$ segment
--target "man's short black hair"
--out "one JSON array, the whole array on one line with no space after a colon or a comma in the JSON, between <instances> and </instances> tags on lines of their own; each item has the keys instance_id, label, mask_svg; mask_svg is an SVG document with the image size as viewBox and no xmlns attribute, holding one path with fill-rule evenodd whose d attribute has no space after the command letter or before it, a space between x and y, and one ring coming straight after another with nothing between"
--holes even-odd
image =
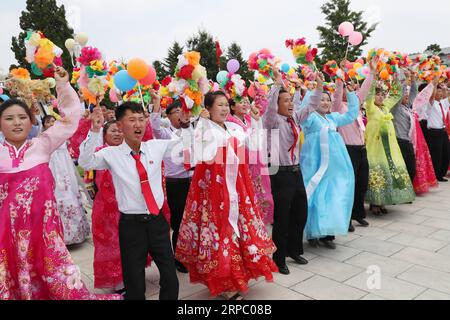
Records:
<instances>
[{"instance_id":1,"label":"man's short black hair","mask_svg":"<svg viewBox=\"0 0 450 320\"><path fill-rule=\"evenodd\" d=\"M182 103L178 100L176 100L176 101L169 105L166 109L166 114L169 115L170 115L173 110L178 108L182 108Z\"/></svg>"},{"instance_id":2,"label":"man's short black hair","mask_svg":"<svg viewBox=\"0 0 450 320\"><path fill-rule=\"evenodd\" d=\"M130 102L130 101L124 103L117 108L116 111L115 115L117 120L118 121L122 120L128 110L129 110L133 113L145 114L144 113L143 106L135 102Z\"/></svg>"}]
</instances>

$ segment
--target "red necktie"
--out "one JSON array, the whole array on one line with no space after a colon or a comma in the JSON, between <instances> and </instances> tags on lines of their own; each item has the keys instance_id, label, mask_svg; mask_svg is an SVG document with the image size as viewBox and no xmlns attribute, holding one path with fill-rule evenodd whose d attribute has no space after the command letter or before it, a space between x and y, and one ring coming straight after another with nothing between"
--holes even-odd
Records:
<instances>
[{"instance_id":1,"label":"red necktie","mask_svg":"<svg viewBox=\"0 0 450 320\"><path fill-rule=\"evenodd\" d=\"M295 152L296 146L298 142L299 136L299 132L297 131L296 124L293 118L288 118L287 122L288 121L291 127L294 137L294 143L289 150L291 153L291 158L293 163L295 163Z\"/></svg>"},{"instance_id":2,"label":"red necktie","mask_svg":"<svg viewBox=\"0 0 450 320\"><path fill-rule=\"evenodd\" d=\"M140 161L141 157L138 153L138 155L133 155L133 157L136 161L136 166L140 179L142 192L148 209L152 215L159 215L160 211L154 197L149 183L147 171L143 165Z\"/></svg>"},{"instance_id":3,"label":"red necktie","mask_svg":"<svg viewBox=\"0 0 450 320\"><path fill-rule=\"evenodd\" d=\"M444 127L446 127L447 123L446 124L446 119L443 107L441 102L439 102L440 107L442 115L443 123L444 123Z\"/></svg>"}]
</instances>

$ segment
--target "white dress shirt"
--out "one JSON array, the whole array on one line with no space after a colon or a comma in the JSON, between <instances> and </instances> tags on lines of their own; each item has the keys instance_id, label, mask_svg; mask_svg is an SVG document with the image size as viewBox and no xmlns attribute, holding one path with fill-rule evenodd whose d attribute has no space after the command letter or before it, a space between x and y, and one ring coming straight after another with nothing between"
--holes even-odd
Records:
<instances>
[{"instance_id":1,"label":"white dress shirt","mask_svg":"<svg viewBox=\"0 0 450 320\"><path fill-rule=\"evenodd\" d=\"M433 105L430 105L432 104L427 105L428 129L443 129L445 128L445 124L440 104L442 104L442 106L444 113L444 117L447 117L447 114L449 111L450 104L447 98L439 102L435 100Z\"/></svg>"},{"instance_id":2,"label":"white dress shirt","mask_svg":"<svg viewBox=\"0 0 450 320\"><path fill-rule=\"evenodd\" d=\"M184 165L184 161L183 150L179 150L178 154L173 154L173 157L168 157L164 158L165 170L165 176L169 178L184 179L192 177L193 173L192 171L186 171ZM177 129L170 124L168 128L162 126L162 121L160 113L152 113L150 117L152 128L156 139L170 140L179 139L182 135L183 129ZM193 134L193 128L185 129L189 131Z\"/></svg>"},{"instance_id":3,"label":"white dress shirt","mask_svg":"<svg viewBox=\"0 0 450 320\"><path fill-rule=\"evenodd\" d=\"M102 145L102 137L100 133L90 132L87 138L80 147L79 165L86 170L109 170L112 176L115 188L119 211L125 214L150 214L142 193L140 179L136 167L136 162L132 155L132 150L125 142L121 145L116 147L109 147L101 150L95 153L95 150ZM159 208L162 209L164 201L164 195L162 183L162 162L164 157L169 157L176 150L183 150L183 141L181 138L176 140L152 140L141 143L141 161L146 169L149 181L154 197Z\"/></svg>"}]
</instances>

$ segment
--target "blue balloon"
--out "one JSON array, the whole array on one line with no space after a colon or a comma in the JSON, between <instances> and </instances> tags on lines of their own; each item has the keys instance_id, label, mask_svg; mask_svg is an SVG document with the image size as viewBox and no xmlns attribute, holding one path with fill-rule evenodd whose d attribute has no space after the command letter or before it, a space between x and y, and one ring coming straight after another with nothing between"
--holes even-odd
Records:
<instances>
[{"instance_id":1,"label":"blue balloon","mask_svg":"<svg viewBox=\"0 0 450 320\"><path fill-rule=\"evenodd\" d=\"M284 73L288 73L290 70L290 65L286 63L281 66L281 71Z\"/></svg>"},{"instance_id":2,"label":"blue balloon","mask_svg":"<svg viewBox=\"0 0 450 320\"><path fill-rule=\"evenodd\" d=\"M121 70L115 75L114 79L114 83L117 88L121 91L125 92L131 90L136 86L137 82L138 81L134 79L128 74L127 70Z\"/></svg>"},{"instance_id":3,"label":"blue balloon","mask_svg":"<svg viewBox=\"0 0 450 320\"><path fill-rule=\"evenodd\" d=\"M0 103L1 105L1 102L5 102L9 100L10 100L9 95L8 97L5 93L4 95L1 95L0 98L2 101L0 101Z\"/></svg>"},{"instance_id":4,"label":"blue balloon","mask_svg":"<svg viewBox=\"0 0 450 320\"><path fill-rule=\"evenodd\" d=\"M226 71L221 71L217 74L217 78L216 79L218 83L223 83L225 79L226 80L228 76L228 72Z\"/></svg>"}]
</instances>

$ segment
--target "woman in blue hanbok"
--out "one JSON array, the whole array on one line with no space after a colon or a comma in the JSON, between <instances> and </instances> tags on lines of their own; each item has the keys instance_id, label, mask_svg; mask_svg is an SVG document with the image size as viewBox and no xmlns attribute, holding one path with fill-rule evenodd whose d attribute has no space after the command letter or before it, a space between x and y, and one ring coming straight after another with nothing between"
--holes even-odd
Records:
<instances>
[{"instance_id":1,"label":"woman in blue hanbok","mask_svg":"<svg viewBox=\"0 0 450 320\"><path fill-rule=\"evenodd\" d=\"M307 238L312 246L316 247L321 243L331 249L335 249L334 236L348 234L354 198L354 187L355 181L352 163L343 140L337 131L338 127L348 125L357 119L360 104L357 96L353 91L353 87L349 85L347 89L347 95L349 110L346 114L330 113L331 103L331 97L329 93L323 93L320 107L318 111L311 114L302 125L305 136L305 143L302 148L300 162L308 197L308 220L305 231Z\"/></svg>"}]
</instances>

